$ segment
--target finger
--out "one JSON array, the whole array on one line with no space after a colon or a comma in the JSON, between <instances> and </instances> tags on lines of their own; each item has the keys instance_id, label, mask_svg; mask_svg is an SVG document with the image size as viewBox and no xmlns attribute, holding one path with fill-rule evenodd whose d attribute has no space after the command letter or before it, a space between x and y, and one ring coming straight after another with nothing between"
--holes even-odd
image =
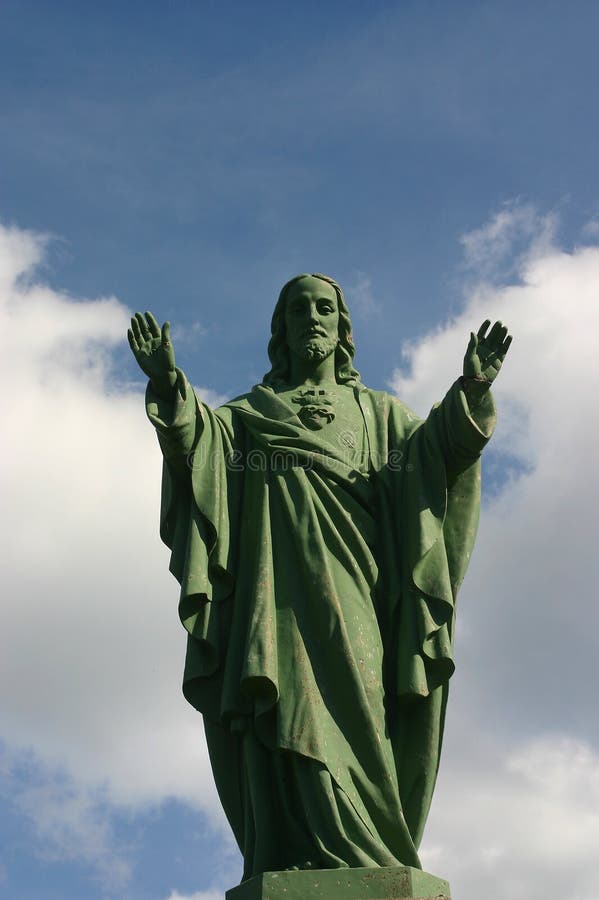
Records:
<instances>
[{"instance_id":1,"label":"finger","mask_svg":"<svg viewBox=\"0 0 599 900\"><path fill-rule=\"evenodd\" d=\"M143 337L146 340L150 338L150 331L147 323L144 316L140 313L136 313L136 318L139 324L140 330Z\"/></svg>"},{"instance_id":2,"label":"finger","mask_svg":"<svg viewBox=\"0 0 599 900\"><path fill-rule=\"evenodd\" d=\"M508 335L503 345L502 352L503 356L505 357L511 345L513 338L511 335Z\"/></svg>"},{"instance_id":3,"label":"finger","mask_svg":"<svg viewBox=\"0 0 599 900\"><path fill-rule=\"evenodd\" d=\"M479 329L477 334L478 340L484 339L487 331L491 323L489 319L486 319L482 324Z\"/></svg>"},{"instance_id":4,"label":"finger","mask_svg":"<svg viewBox=\"0 0 599 900\"><path fill-rule=\"evenodd\" d=\"M146 318L149 328L151 335L156 338L160 337L161 333L160 328L154 316L150 311L146 311Z\"/></svg>"},{"instance_id":5,"label":"finger","mask_svg":"<svg viewBox=\"0 0 599 900\"><path fill-rule=\"evenodd\" d=\"M497 349L501 349L502 347L508 332L508 328L500 323L497 324L500 324L500 328L498 328L496 340L497 345Z\"/></svg>"},{"instance_id":6,"label":"finger","mask_svg":"<svg viewBox=\"0 0 599 900\"><path fill-rule=\"evenodd\" d=\"M166 321L163 326L161 335L162 339L162 345L166 347L170 345L171 341L170 340L170 322Z\"/></svg>"},{"instance_id":7,"label":"finger","mask_svg":"<svg viewBox=\"0 0 599 900\"><path fill-rule=\"evenodd\" d=\"M471 332L469 342L466 351L466 358L472 358L476 353L478 345L478 339L477 335L473 332Z\"/></svg>"},{"instance_id":8,"label":"finger","mask_svg":"<svg viewBox=\"0 0 599 900\"><path fill-rule=\"evenodd\" d=\"M503 329L503 325L500 321L496 321L493 325L486 339L488 344L495 344L500 343L499 337ZM507 329L504 330L507 332Z\"/></svg>"},{"instance_id":9,"label":"finger","mask_svg":"<svg viewBox=\"0 0 599 900\"><path fill-rule=\"evenodd\" d=\"M132 330L128 328L127 335L129 344L133 352L137 354L139 347Z\"/></svg>"},{"instance_id":10,"label":"finger","mask_svg":"<svg viewBox=\"0 0 599 900\"><path fill-rule=\"evenodd\" d=\"M136 316L131 318L131 329L136 340L139 346L143 343L143 339L140 328L138 320Z\"/></svg>"}]
</instances>

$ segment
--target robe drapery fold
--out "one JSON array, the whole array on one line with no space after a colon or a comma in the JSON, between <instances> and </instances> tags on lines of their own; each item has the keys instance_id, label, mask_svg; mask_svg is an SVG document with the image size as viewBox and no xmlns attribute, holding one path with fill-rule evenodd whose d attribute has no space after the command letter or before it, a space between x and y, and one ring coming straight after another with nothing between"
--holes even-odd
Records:
<instances>
[{"instance_id":1,"label":"robe drapery fold","mask_svg":"<svg viewBox=\"0 0 599 900\"><path fill-rule=\"evenodd\" d=\"M476 532L480 494L480 453L492 431L495 413L490 394L472 411L459 380L423 422L392 396L357 385L353 388L366 427L366 459L358 466L326 430L310 431L270 387L263 385L214 411L199 402L180 371L174 407L148 392L147 406L164 454L161 536L171 550L171 570L181 585L180 616L189 636L183 688L186 697L204 716L214 773L223 805L245 858L245 876L310 861L316 867L391 865L419 865L417 850L430 803L438 766L449 677L453 671L452 647L456 594L467 567Z\"/></svg>"}]
</instances>

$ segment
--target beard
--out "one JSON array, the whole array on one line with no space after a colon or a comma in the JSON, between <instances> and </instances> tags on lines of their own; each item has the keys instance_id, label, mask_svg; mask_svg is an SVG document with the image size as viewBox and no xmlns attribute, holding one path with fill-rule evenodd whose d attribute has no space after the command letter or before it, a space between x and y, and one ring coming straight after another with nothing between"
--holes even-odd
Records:
<instances>
[{"instance_id":1,"label":"beard","mask_svg":"<svg viewBox=\"0 0 599 900\"><path fill-rule=\"evenodd\" d=\"M327 337L314 337L305 343L299 350L299 355L306 360L322 361L331 355L335 350L337 346L337 341Z\"/></svg>"}]
</instances>

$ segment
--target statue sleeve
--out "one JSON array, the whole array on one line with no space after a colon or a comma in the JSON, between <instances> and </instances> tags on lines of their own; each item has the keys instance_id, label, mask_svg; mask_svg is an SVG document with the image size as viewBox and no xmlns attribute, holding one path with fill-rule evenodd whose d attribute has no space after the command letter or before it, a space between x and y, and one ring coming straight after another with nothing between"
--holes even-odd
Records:
<instances>
[{"instance_id":1,"label":"statue sleeve","mask_svg":"<svg viewBox=\"0 0 599 900\"><path fill-rule=\"evenodd\" d=\"M150 382L146 392L146 410L148 417L155 428L165 461L169 463L173 471L183 474L203 429L203 420L202 413L193 389L182 371L177 368L177 379L171 399L161 398L154 392Z\"/></svg>"},{"instance_id":2,"label":"statue sleeve","mask_svg":"<svg viewBox=\"0 0 599 900\"><path fill-rule=\"evenodd\" d=\"M483 395L474 397L465 390L463 379L459 379L452 386L441 403L433 407L423 428L436 431L438 443L445 460L450 488L456 477L479 458L482 451L492 434L496 423L496 410L491 391L487 390Z\"/></svg>"},{"instance_id":3,"label":"statue sleeve","mask_svg":"<svg viewBox=\"0 0 599 900\"><path fill-rule=\"evenodd\" d=\"M456 596L469 562L477 530L480 501L480 455L492 432L495 421L495 408L489 392L476 408L471 408L459 380L450 389L442 402L434 406L426 420L417 427L408 440L406 459L397 506L401 516L403 601L398 608L403 651L398 658L398 694L425 696L435 687L447 681L453 670L452 647Z\"/></svg>"},{"instance_id":4,"label":"statue sleeve","mask_svg":"<svg viewBox=\"0 0 599 900\"><path fill-rule=\"evenodd\" d=\"M235 537L228 526L237 516L235 483L234 430L230 415L226 409L215 412L198 400L192 387L182 372L177 369L177 381L171 398L163 400L148 386L146 397L146 412L156 431L163 455L160 536L171 552L170 570L180 584L179 616L189 636L185 679L186 685L198 677L207 677L217 669L222 652L223 632L223 612L215 614L214 608L225 606L224 601L231 595L236 551Z\"/></svg>"},{"instance_id":5,"label":"statue sleeve","mask_svg":"<svg viewBox=\"0 0 599 900\"><path fill-rule=\"evenodd\" d=\"M392 634L394 647L395 675L392 691L396 693L399 708L392 736L398 767L402 807L417 846L420 840L431 799L438 766L449 680L454 670L453 643L457 593L469 563L477 530L480 501L480 454L492 432L495 420L495 408L489 392L479 403L470 405L461 383L457 380L444 398L408 438L404 465L397 481L402 586L400 600L395 606Z\"/></svg>"}]
</instances>

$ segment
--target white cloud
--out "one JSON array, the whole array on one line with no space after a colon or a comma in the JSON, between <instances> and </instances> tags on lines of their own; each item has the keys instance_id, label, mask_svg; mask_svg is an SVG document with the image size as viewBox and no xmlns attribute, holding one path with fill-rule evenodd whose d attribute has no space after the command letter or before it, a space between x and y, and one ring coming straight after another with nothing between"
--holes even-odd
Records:
<instances>
[{"instance_id":1,"label":"white cloud","mask_svg":"<svg viewBox=\"0 0 599 900\"><path fill-rule=\"evenodd\" d=\"M486 743L484 755L479 749L473 753L463 746L467 754L443 780L426 840L422 861L432 871L449 874L454 894L472 900L485 894L489 883L496 884L496 895L511 900L540 900L552 894L568 900L596 897L595 857L599 832L599 756L586 744L568 737L547 736L524 744L505 754Z\"/></svg>"},{"instance_id":2,"label":"white cloud","mask_svg":"<svg viewBox=\"0 0 599 900\"><path fill-rule=\"evenodd\" d=\"M15 807L26 821L30 822L36 839L33 845L35 855L47 861L64 860L88 863L107 888L120 891L130 879L132 867L128 855L128 848L123 848L114 838L109 817L101 805L104 799L101 790L89 788L59 774L52 777L47 769L43 769L38 777L34 775L30 783L22 784L17 791L13 790Z\"/></svg>"},{"instance_id":3,"label":"white cloud","mask_svg":"<svg viewBox=\"0 0 599 900\"><path fill-rule=\"evenodd\" d=\"M172 327L171 332L172 337L176 344L188 343L192 344L207 333L203 324L199 320L195 320L185 325L176 324Z\"/></svg>"},{"instance_id":4,"label":"white cloud","mask_svg":"<svg viewBox=\"0 0 599 900\"><path fill-rule=\"evenodd\" d=\"M203 386L194 386L194 389L197 395L202 401L204 403L208 405L214 409L226 402L229 398L222 394L210 388Z\"/></svg>"},{"instance_id":5,"label":"white cloud","mask_svg":"<svg viewBox=\"0 0 599 900\"><path fill-rule=\"evenodd\" d=\"M499 269L508 265L508 271L517 271L520 265L525 265L534 257L544 255L553 245L556 233L558 221L555 214L540 215L532 205L524 205L513 202L508 203L481 227L465 234L461 238L464 254L464 264L467 269L472 269L480 276L488 277L496 274Z\"/></svg>"},{"instance_id":6,"label":"white cloud","mask_svg":"<svg viewBox=\"0 0 599 900\"><path fill-rule=\"evenodd\" d=\"M345 295L346 301L350 309L361 317L366 318L380 311L380 307L374 296L371 277L362 272L357 272L345 289Z\"/></svg>"},{"instance_id":7,"label":"white cloud","mask_svg":"<svg viewBox=\"0 0 599 900\"><path fill-rule=\"evenodd\" d=\"M595 240L599 237L599 220L595 217L586 222L583 227L582 230L583 235L588 239Z\"/></svg>"},{"instance_id":8,"label":"white cloud","mask_svg":"<svg viewBox=\"0 0 599 900\"><path fill-rule=\"evenodd\" d=\"M168 572L168 552L157 538L161 458L153 431L144 415L142 386L126 386L115 366L124 351L129 312L115 297L80 301L35 282L35 268L43 259L46 239L28 232L0 227L0 327L5 339L0 361L0 376L8 397L0 479L5 512L0 537L3 549L3 677L0 682L1 732L9 768L28 750L43 776L35 786L20 789L14 801L33 822L49 853L71 855L77 830L90 836L79 845L79 856L103 867L111 848L110 830L100 804L141 808L173 796L205 811L219 827L224 822L212 781L200 717L183 700L180 688L186 638L177 618L178 587Z\"/></svg>"},{"instance_id":9,"label":"white cloud","mask_svg":"<svg viewBox=\"0 0 599 900\"><path fill-rule=\"evenodd\" d=\"M599 733L595 707L599 634L594 625L599 564L595 544L599 489L597 397L599 393L599 247L586 245L569 254L548 240L554 228L531 209L511 208L463 241L473 266L487 251L494 267L483 265L479 283L467 290L462 312L435 332L404 348L405 367L393 374L393 389L422 415L459 374L468 336L486 318L503 320L515 338L495 388L500 423L482 466L495 485L485 502L476 550L460 599L456 671L448 715L447 743L427 839L431 867L450 879L455 894L469 900L486 893L490 878L504 900L537 900L553 894L571 900L595 898L594 862L599 839L598 797ZM497 281L505 271L512 271L512 283Z\"/></svg>"}]
</instances>

